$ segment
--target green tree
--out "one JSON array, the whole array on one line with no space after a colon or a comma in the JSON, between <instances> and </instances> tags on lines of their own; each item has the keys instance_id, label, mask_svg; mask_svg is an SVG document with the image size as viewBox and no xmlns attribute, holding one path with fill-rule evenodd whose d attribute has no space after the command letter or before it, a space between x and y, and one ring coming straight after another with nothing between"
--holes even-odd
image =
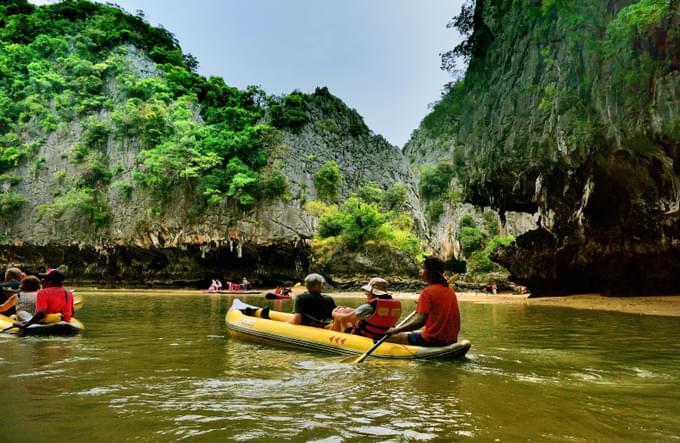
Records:
<instances>
[{"instance_id":1,"label":"green tree","mask_svg":"<svg viewBox=\"0 0 680 443\"><path fill-rule=\"evenodd\" d=\"M482 233L478 229L474 227L466 226L461 229L459 233L459 239L461 243L461 248L464 254L467 256L480 249L481 249L484 243L484 237Z\"/></svg>"},{"instance_id":2,"label":"green tree","mask_svg":"<svg viewBox=\"0 0 680 443\"><path fill-rule=\"evenodd\" d=\"M380 204L384 198L384 192L380 186L375 182L371 181L362 185L357 192L358 196L363 200L368 203Z\"/></svg>"},{"instance_id":3,"label":"green tree","mask_svg":"<svg viewBox=\"0 0 680 443\"><path fill-rule=\"evenodd\" d=\"M491 239L482 250L475 251L467 258L468 272L474 275L485 274L491 272L497 272L502 270L501 266L490 260L490 255L500 247L508 247L514 242L515 238L512 236L499 236Z\"/></svg>"},{"instance_id":4,"label":"green tree","mask_svg":"<svg viewBox=\"0 0 680 443\"><path fill-rule=\"evenodd\" d=\"M408 202L408 190L406 186L402 183L395 183L385 192L383 202L384 207L388 210L398 212L403 210Z\"/></svg>"},{"instance_id":5,"label":"green tree","mask_svg":"<svg viewBox=\"0 0 680 443\"><path fill-rule=\"evenodd\" d=\"M445 162L441 162L434 166L426 165L421 168L421 172L419 184L421 195L427 200L431 200L445 195L448 189L450 181L453 177L453 170L450 164Z\"/></svg>"},{"instance_id":6,"label":"green tree","mask_svg":"<svg viewBox=\"0 0 680 443\"><path fill-rule=\"evenodd\" d=\"M342 182L342 176L337 162L333 161L328 161L322 165L316 173L314 179L315 188L320 199L331 202L335 202L339 199L340 186Z\"/></svg>"}]
</instances>

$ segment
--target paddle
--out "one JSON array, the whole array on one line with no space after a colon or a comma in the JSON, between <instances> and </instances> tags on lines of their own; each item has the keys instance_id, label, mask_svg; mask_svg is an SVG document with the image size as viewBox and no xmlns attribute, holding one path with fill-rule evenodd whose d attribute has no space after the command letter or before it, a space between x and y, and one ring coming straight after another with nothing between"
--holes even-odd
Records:
<instances>
[{"instance_id":1,"label":"paddle","mask_svg":"<svg viewBox=\"0 0 680 443\"><path fill-rule=\"evenodd\" d=\"M344 363L360 363L364 361L372 352L386 340L390 335L386 334L380 339L367 351L363 354L358 357L352 356L344 358L341 362ZM416 311L413 311L403 320L398 324L394 327L400 327L412 318L416 313Z\"/></svg>"},{"instance_id":2,"label":"paddle","mask_svg":"<svg viewBox=\"0 0 680 443\"><path fill-rule=\"evenodd\" d=\"M0 329L0 333L3 333L15 327L13 324L1 330Z\"/></svg>"}]
</instances>

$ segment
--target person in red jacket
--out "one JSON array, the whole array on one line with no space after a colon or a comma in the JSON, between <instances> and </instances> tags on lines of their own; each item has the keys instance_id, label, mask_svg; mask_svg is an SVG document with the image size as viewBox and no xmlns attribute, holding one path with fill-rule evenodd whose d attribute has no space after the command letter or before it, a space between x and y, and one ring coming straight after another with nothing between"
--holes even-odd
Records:
<instances>
[{"instance_id":1,"label":"person in red jacket","mask_svg":"<svg viewBox=\"0 0 680 443\"><path fill-rule=\"evenodd\" d=\"M22 329L41 321L49 314L61 314L63 321L69 322L73 315L73 294L63 287L64 274L55 269L49 269L43 274L39 274L42 280L42 288L37 294L36 307L36 311L32 318L26 322L16 322L14 325Z\"/></svg>"},{"instance_id":2,"label":"person in red jacket","mask_svg":"<svg viewBox=\"0 0 680 443\"><path fill-rule=\"evenodd\" d=\"M456 295L443 274L444 270L443 262L435 257L426 257L420 272L421 279L427 282L428 286L421 292L416 308L416 315L407 323L397 328L391 328L386 332L392 336L387 341L398 343L420 346L444 346L456 342L460 328L460 315ZM414 331L407 334L406 331Z\"/></svg>"}]
</instances>

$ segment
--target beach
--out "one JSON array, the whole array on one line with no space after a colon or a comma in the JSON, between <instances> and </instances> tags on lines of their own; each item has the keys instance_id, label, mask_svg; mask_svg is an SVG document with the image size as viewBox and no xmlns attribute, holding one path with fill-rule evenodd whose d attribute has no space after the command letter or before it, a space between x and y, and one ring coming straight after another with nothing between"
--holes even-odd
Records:
<instances>
[{"instance_id":1,"label":"beach","mask_svg":"<svg viewBox=\"0 0 680 443\"><path fill-rule=\"evenodd\" d=\"M511 304L521 304L537 306L554 306L578 309L610 311L642 315L669 316L680 317L680 295L670 296L611 297L607 297L597 294L580 294L567 296L531 298L527 295L501 294L491 295L476 293L463 292L457 294L459 301L478 303Z\"/></svg>"},{"instance_id":2,"label":"beach","mask_svg":"<svg viewBox=\"0 0 680 443\"><path fill-rule=\"evenodd\" d=\"M530 298L528 294L521 295L508 293L490 294L475 292L457 292L457 297L460 302L468 302L484 304L520 304L532 306L553 306L577 309L609 311L641 315L665 316L680 317L680 295L662 296L616 297L608 297L597 294L580 294L565 296ZM393 296L405 300L414 300L418 298L418 293L412 292L394 292ZM331 292L332 296L353 297L364 297L354 292Z\"/></svg>"}]
</instances>

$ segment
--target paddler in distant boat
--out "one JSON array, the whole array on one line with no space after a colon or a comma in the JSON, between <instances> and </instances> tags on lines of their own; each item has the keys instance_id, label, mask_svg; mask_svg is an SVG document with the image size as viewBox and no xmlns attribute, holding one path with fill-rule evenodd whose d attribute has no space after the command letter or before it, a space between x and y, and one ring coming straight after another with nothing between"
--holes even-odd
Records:
<instances>
[{"instance_id":1,"label":"paddler in distant boat","mask_svg":"<svg viewBox=\"0 0 680 443\"><path fill-rule=\"evenodd\" d=\"M294 315L287 323L326 328L332 321L332 313L336 306L335 301L329 296L321 293L326 280L319 274L313 273L306 276L304 281L307 291L299 295L295 298L294 311Z\"/></svg>"},{"instance_id":2,"label":"paddler in distant boat","mask_svg":"<svg viewBox=\"0 0 680 443\"><path fill-rule=\"evenodd\" d=\"M388 292L389 283L384 279L377 277L372 279L362 287L367 297L367 302L355 308L339 307L332 312L334 323L328 328L333 330L360 335L375 339L383 337L388 329L394 326L398 321L401 315L401 303Z\"/></svg>"},{"instance_id":3,"label":"paddler in distant boat","mask_svg":"<svg viewBox=\"0 0 680 443\"><path fill-rule=\"evenodd\" d=\"M63 287L64 278L64 274L56 269L49 269L43 274L38 274L42 278L42 282L43 289L37 292L36 311L30 320L23 322L15 322L14 325L19 328L23 329L35 323L39 323L50 314L60 314L63 321L69 322L73 315L73 294Z\"/></svg>"},{"instance_id":4,"label":"paddler in distant boat","mask_svg":"<svg viewBox=\"0 0 680 443\"><path fill-rule=\"evenodd\" d=\"M386 341L397 343L419 346L445 346L456 342L460 327L460 315L457 300L455 293L444 276L444 266L442 261L435 256L426 257L420 271L420 278L427 282L428 286L422 291L416 306L416 315L407 323L397 328L390 328L385 332L391 336Z\"/></svg>"},{"instance_id":5,"label":"paddler in distant boat","mask_svg":"<svg viewBox=\"0 0 680 443\"><path fill-rule=\"evenodd\" d=\"M251 285L250 282L245 278L247 277L243 277L242 281L240 285L240 289L243 290L249 290L251 289Z\"/></svg>"}]
</instances>

